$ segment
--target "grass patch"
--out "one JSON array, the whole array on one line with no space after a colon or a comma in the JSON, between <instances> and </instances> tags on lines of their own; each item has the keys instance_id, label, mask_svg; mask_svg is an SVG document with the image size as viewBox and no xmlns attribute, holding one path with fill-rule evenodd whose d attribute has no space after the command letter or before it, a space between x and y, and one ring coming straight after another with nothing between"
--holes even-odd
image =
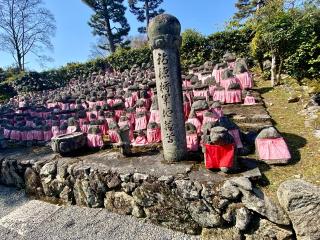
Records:
<instances>
[{"instance_id":1,"label":"grass patch","mask_svg":"<svg viewBox=\"0 0 320 240\"><path fill-rule=\"evenodd\" d=\"M269 185L265 187L265 190L274 196L280 184L287 179L300 178L320 186L320 141L313 136L312 128L306 128L304 124L305 120L305 117L298 114L303 108L303 104L299 102L297 103L288 103L287 101L291 94L282 86L276 87L272 89L269 88L271 82L260 80L256 82L257 88L262 90L261 93L266 105L268 111L275 123L276 128L281 132L287 143L292 155L292 160L290 164L285 166L272 166L269 168L265 169L264 173L269 181Z\"/></svg>"}]
</instances>

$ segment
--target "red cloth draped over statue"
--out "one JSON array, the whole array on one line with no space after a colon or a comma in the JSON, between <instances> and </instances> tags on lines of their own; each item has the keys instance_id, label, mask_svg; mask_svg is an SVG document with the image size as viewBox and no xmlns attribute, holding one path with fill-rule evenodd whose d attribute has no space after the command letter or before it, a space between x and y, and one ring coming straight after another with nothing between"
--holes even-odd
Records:
<instances>
[{"instance_id":1,"label":"red cloth draped over statue","mask_svg":"<svg viewBox=\"0 0 320 240\"><path fill-rule=\"evenodd\" d=\"M229 168L233 167L234 154L235 150L234 144L220 145L210 145L206 144L205 163L207 169L217 169L223 167Z\"/></svg>"},{"instance_id":2,"label":"red cloth draped over statue","mask_svg":"<svg viewBox=\"0 0 320 240\"><path fill-rule=\"evenodd\" d=\"M188 134L186 135L187 147L188 151L191 151L195 152L199 150L199 148L198 135L196 134Z\"/></svg>"},{"instance_id":3,"label":"red cloth draped over statue","mask_svg":"<svg viewBox=\"0 0 320 240\"><path fill-rule=\"evenodd\" d=\"M256 145L259 157L259 159L264 160L278 160L283 159L287 160L291 158L291 155L288 149L288 147L286 143L283 138L277 138L275 139L256 139Z\"/></svg>"}]
</instances>

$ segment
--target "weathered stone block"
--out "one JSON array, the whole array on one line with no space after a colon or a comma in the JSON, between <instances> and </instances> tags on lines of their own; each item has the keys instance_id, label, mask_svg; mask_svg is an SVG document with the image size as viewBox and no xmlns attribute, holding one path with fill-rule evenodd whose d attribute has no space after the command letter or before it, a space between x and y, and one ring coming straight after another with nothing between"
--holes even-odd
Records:
<instances>
[{"instance_id":1,"label":"weathered stone block","mask_svg":"<svg viewBox=\"0 0 320 240\"><path fill-rule=\"evenodd\" d=\"M24 175L25 185L25 189L27 194L34 195L42 195L42 188L40 176L31 168L27 168Z\"/></svg>"},{"instance_id":2,"label":"weathered stone block","mask_svg":"<svg viewBox=\"0 0 320 240\"><path fill-rule=\"evenodd\" d=\"M171 228L172 229L190 234L196 234L200 232L200 226L192 218L187 208L187 201L181 198L169 188L169 186L164 183L157 182L151 183L145 182L133 192L133 196L138 205L143 206L147 217L149 219L154 223Z\"/></svg>"},{"instance_id":3,"label":"weathered stone block","mask_svg":"<svg viewBox=\"0 0 320 240\"><path fill-rule=\"evenodd\" d=\"M123 192L116 192L112 191L106 193L106 197L104 201L104 204L105 208L113 212L123 215L131 215L132 213L134 208L138 208L137 204L135 202L133 197ZM137 209L134 210L137 211Z\"/></svg>"},{"instance_id":4,"label":"weathered stone block","mask_svg":"<svg viewBox=\"0 0 320 240\"><path fill-rule=\"evenodd\" d=\"M176 180L175 183L176 184L178 193L184 198L190 200L196 200L200 198L200 193L202 189L202 187L200 183L187 180Z\"/></svg>"},{"instance_id":5,"label":"weathered stone block","mask_svg":"<svg viewBox=\"0 0 320 240\"><path fill-rule=\"evenodd\" d=\"M227 180L222 186L220 190L221 196L227 199L231 200L235 200L239 198L241 194L240 190L232 183L231 182Z\"/></svg>"},{"instance_id":6,"label":"weathered stone block","mask_svg":"<svg viewBox=\"0 0 320 240\"><path fill-rule=\"evenodd\" d=\"M51 143L52 149L53 151L62 155L65 155L74 153L78 150L86 146L86 137L85 133L77 132L74 133L70 134L66 134L58 136L59 137L52 138Z\"/></svg>"},{"instance_id":7,"label":"weathered stone block","mask_svg":"<svg viewBox=\"0 0 320 240\"><path fill-rule=\"evenodd\" d=\"M298 239L304 240L311 239L320 239L320 188L316 186L302 180L288 180L281 184L277 192L278 198L281 205L285 210L291 220Z\"/></svg>"},{"instance_id":8,"label":"weathered stone block","mask_svg":"<svg viewBox=\"0 0 320 240\"><path fill-rule=\"evenodd\" d=\"M186 133L185 128L183 105L181 72L179 50L181 43L181 35L180 37L181 27L180 22L173 16L166 14L161 14L152 19L148 27L148 35L150 44L153 51L153 55L156 79L157 90L159 109L160 113L161 131L164 159L170 162L185 160L187 155Z\"/></svg>"},{"instance_id":9,"label":"weathered stone block","mask_svg":"<svg viewBox=\"0 0 320 240\"><path fill-rule=\"evenodd\" d=\"M245 207L265 217L272 222L277 224L284 225L290 225L290 220L284 210L279 205L274 202L261 191L255 188L254 187L253 192L254 193L240 189L243 195L241 200Z\"/></svg>"},{"instance_id":10,"label":"weathered stone block","mask_svg":"<svg viewBox=\"0 0 320 240\"><path fill-rule=\"evenodd\" d=\"M222 219L218 212L211 208L202 200L198 201L195 201L190 204L188 208L191 215L194 220L202 227L216 227L221 226L222 222Z\"/></svg>"},{"instance_id":11,"label":"weathered stone block","mask_svg":"<svg viewBox=\"0 0 320 240\"><path fill-rule=\"evenodd\" d=\"M243 231L245 231L248 227L250 223L251 219L251 215L250 211L246 208L245 207L241 207L241 208L236 210L236 222L235 227L240 230Z\"/></svg>"}]
</instances>

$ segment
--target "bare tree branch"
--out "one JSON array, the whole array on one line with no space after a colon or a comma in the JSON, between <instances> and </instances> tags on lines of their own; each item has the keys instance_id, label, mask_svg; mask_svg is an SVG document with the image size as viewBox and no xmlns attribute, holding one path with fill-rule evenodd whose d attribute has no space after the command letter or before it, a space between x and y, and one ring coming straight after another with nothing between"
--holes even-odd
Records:
<instances>
[{"instance_id":1,"label":"bare tree branch","mask_svg":"<svg viewBox=\"0 0 320 240\"><path fill-rule=\"evenodd\" d=\"M55 36L55 30L56 30L54 17L49 10L43 7L43 0L0 0L0 50L10 53L18 66L19 70L22 71L25 69L25 59L28 54L32 54L41 59L50 59L42 55L44 49L52 49L51 37Z\"/></svg>"}]
</instances>

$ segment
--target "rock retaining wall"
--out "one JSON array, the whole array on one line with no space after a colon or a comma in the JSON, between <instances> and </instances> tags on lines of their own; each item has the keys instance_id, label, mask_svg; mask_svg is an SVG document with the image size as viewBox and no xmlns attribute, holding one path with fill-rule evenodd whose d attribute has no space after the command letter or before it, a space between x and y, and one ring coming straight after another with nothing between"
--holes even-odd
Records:
<instances>
[{"instance_id":1,"label":"rock retaining wall","mask_svg":"<svg viewBox=\"0 0 320 240\"><path fill-rule=\"evenodd\" d=\"M73 204L95 208L103 208L119 214L132 215L138 218L144 218L152 222L172 229L190 234L203 234L203 239L220 239L213 237L219 235L221 239L292 239L294 235L290 220L284 210L255 187L247 177L235 177L220 183L203 182L190 180L187 174L179 174L175 176L167 176L155 177L150 174L132 173L118 173L110 169L104 169L94 165L86 164L73 158L64 158L56 159L54 157L50 160L46 159L34 162L30 160L22 161L16 161L11 158L1 159L0 182L2 184L25 188L28 193L39 198L50 198L66 204Z\"/></svg>"}]
</instances>

